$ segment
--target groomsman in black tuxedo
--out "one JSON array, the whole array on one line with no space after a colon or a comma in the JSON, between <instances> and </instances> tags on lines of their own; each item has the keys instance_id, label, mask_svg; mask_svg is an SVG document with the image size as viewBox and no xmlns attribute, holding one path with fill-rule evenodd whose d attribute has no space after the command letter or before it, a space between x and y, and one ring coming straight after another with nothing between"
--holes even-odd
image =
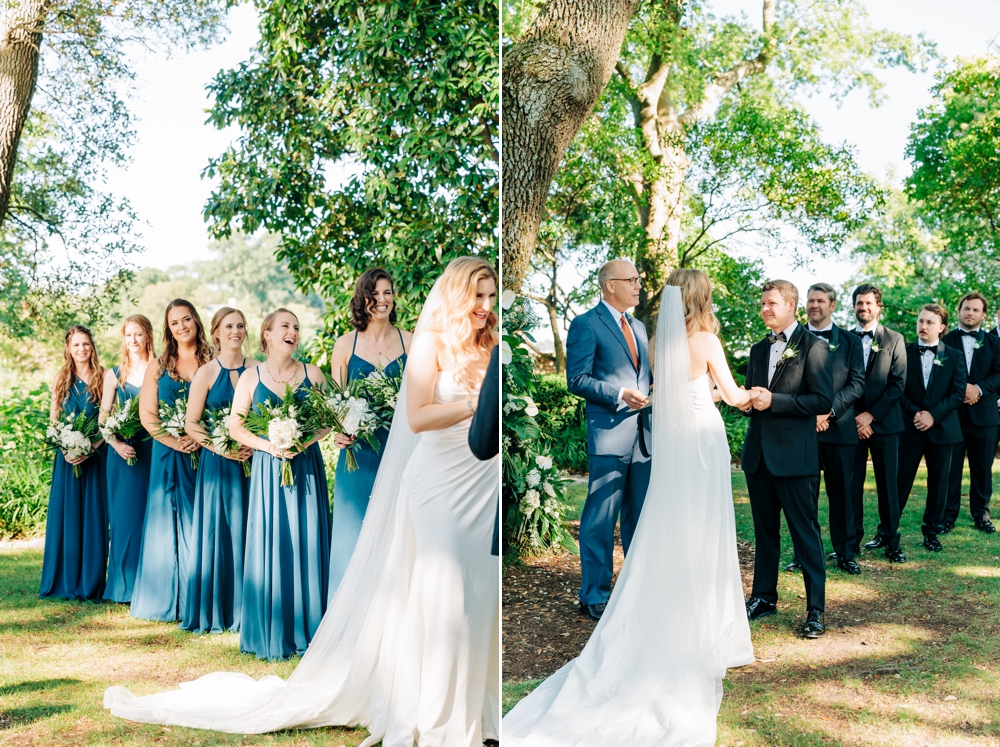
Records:
<instances>
[{"instance_id":1,"label":"groomsman in black tuxedo","mask_svg":"<svg viewBox=\"0 0 1000 747\"><path fill-rule=\"evenodd\" d=\"M943 518L944 533L953 528L960 512L962 475L965 457L968 453L970 473L970 512L978 530L989 533L997 531L990 520L989 506L992 493L992 469L996 451L998 426L1000 418L996 404L997 393L1000 388L1000 337L986 334L982 327L988 310L986 298L978 292L967 293L960 301L958 311L959 327L942 338L945 345L963 352L968 376L964 402L958 409L963 439L955 448L952 457L947 503Z\"/></svg>"},{"instance_id":2,"label":"groomsman in black tuxedo","mask_svg":"<svg viewBox=\"0 0 1000 747\"><path fill-rule=\"evenodd\" d=\"M752 593L745 606L750 620L775 614L780 551L780 515L784 512L797 556L802 562L808 616L801 635L814 639L824 634L823 611L825 607L825 559L814 497L818 488L819 468L816 417L829 413L833 396L827 342L807 332L795 319L799 291L789 281L777 280L765 283L761 300L761 317L772 333L751 348L744 387L752 393L751 406L744 413L751 417L742 454L754 525L756 552Z\"/></svg>"},{"instance_id":3,"label":"groomsman in black tuxedo","mask_svg":"<svg viewBox=\"0 0 1000 747\"><path fill-rule=\"evenodd\" d=\"M833 323L832 316L837 307L837 293L833 287L825 283L817 283L810 287L807 299L808 331L827 340L830 348L830 367L834 394L830 412L816 417L821 466L829 504L830 537L838 567L849 574L860 574L861 570L854 558L854 521L849 492L852 481L855 454L859 440L855 420L854 404L865 392L865 375L861 339ZM817 481L815 499L818 504L818 486Z\"/></svg>"},{"instance_id":4,"label":"groomsman in black tuxedo","mask_svg":"<svg viewBox=\"0 0 1000 747\"><path fill-rule=\"evenodd\" d=\"M924 548L935 552L943 549L937 537L944 529L942 521L948 494L948 478L954 446L962 441L962 431L957 410L965 399L967 378L964 353L948 346L940 339L947 327L948 312L935 303L922 306L917 322L918 341L907 346L907 378L902 404L906 427L902 442L899 473L900 512L905 508L922 456L925 460L927 471L927 496L922 527Z\"/></svg>"},{"instance_id":5,"label":"groomsman in black tuxedo","mask_svg":"<svg viewBox=\"0 0 1000 747\"><path fill-rule=\"evenodd\" d=\"M884 548L886 558L891 562L906 562L906 557L900 548L898 487L899 447L900 435L904 429L900 400L903 394L907 368L905 345L902 335L881 325L879 319L882 309L881 290L874 285L862 284L853 291L854 312L857 322L853 332L861 338L866 383L864 395L855 403L855 420L859 441L856 451L852 477L851 498L854 527L853 546L856 554L864 535L863 518L863 495L869 451L872 459L878 497L879 524L875 538L864 546L866 550Z\"/></svg>"}]
</instances>

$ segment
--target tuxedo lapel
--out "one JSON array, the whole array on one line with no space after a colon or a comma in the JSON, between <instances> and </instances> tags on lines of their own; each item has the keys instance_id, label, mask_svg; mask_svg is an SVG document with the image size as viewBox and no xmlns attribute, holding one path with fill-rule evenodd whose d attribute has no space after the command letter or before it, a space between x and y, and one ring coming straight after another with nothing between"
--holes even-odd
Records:
<instances>
[{"instance_id":1,"label":"tuxedo lapel","mask_svg":"<svg viewBox=\"0 0 1000 747\"><path fill-rule=\"evenodd\" d=\"M801 353L800 344L806 331L804 325L798 324L791 338L786 344L785 351L790 349L794 350L797 356ZM767 387L769 390L773 391L786 367L791 363L791 358L783 357L777 362L774 375Z\"/></svg>"},{"instance_id":2,"label":"tuxedo lapel","mask_svg":"<svg viewBox=\"0 0 1000 747\"><path fill-rule=\"evenodd\" d=\"M931 365L927 386L925 388L925 396L927 392L929 392L933 383L936 369L939 367L935 362L942 358L942 366L943 364L943 358L945 350L945 346L943 342L939 340L935 355ZM963 365L964 363L964 352L963 354Z\"/></svg>"},{"instance_id":3,"label":"tuxedo lapel","mask_svg":"<svg viewBox=\"0 0 1000 747\"><path fill-rule=\"evenodd\" d=\"M601 301L597 308L597 312L614 337L618 340L625 350L628 359L634 369L636 367L633 361L632 354L624 335L624 333L618 323L617 319L613 319L611 314ZM638 351L638 343L637 345L637 353Z\"/></svg>"},{"instance_id":4,"label":"tuxedo lapel","mask_svg":"<svg viewBox=\"0 0 1000 747\"><path fill-rule=\"evenodd\" d=\"M972 352L971 360L968 366L968 373L970 373L975 365L977 355L980 349L983 345L985 334L981 328L977 331L976 340ZM963 355L963 364L964 362L964 344L962 336L960 335L958 348Z\"/></svg>"},{"instance_id":5,"label":"tuxedo lapel","mask_svg":"<svg viewBox=\"0 0 1000 747\"><path fill-rule=\"evenodd\" d=\"M872 346L869 353L868 364L866 368L866 379L873 369L876 358L881 347L882 332L883 328L881 324L877 324L874 333L872 340Z\"/></svg>"}]
</instances>

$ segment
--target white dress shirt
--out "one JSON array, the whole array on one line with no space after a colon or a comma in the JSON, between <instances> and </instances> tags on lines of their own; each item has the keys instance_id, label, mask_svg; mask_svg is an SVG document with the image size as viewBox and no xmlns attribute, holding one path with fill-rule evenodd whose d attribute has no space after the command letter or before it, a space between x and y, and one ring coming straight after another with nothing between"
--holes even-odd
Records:
<instances>
[{"instance_id":1,"label":"white dress shirt","mask_svg":"<svg viewBox=\"0 0 1000 747\"><path fill-rule=\"evenodd\" d=\"M860 339L862 339L864 363L866 371L867 369L872 346L874 341L873 337L865 336ZM866 331L859 322L854 329L860 333ZM877 323L870 330L873 334L877 326Z\"/></svg>"},{"instance_id":2,"label":"white dress shirt","mask_svg":"<svg viewBox=\"0 0 1000 747\"><path fill-rule=\"evenodd\" d=\"M923 379L925 390L927 387L936 356L936 350L925 350L921 355L921 362ZM938 340L926 342L919 341L919 345L932 346L937 347Z\"/></svg>"},{"instance_id":3,"label":"white dress shirt","mask_svg":"<svg viewBox=\"0 0 1000 747\"><path fill-rule=\"evenodd\" d=\"M778 340L771 345L769 364L768 386L770 386L774 376L778 362L779 362L786 348L788 343L791 339L795 330L798 325L798 321L793 321L791 325L783 331L786 341Z\"/></svg>"},{"instance_id":4,"label":"white dress shirt","mask_svg":"<svg viewBox=\"0 0 1000 747\"><path fill-rule=\"evenodd\" d=\"M625 321L625 326L628 331L628 334L632 337L632 341L638 354L638 346L631 325L628 321L627 314L616 309L612 306L602 297L602 302L612 315L620 327L623 317ZM618 402L618 410L624 409L627 405L624 400L623 395L626 387L619 389Z\"/></svg>"}]
</instances>

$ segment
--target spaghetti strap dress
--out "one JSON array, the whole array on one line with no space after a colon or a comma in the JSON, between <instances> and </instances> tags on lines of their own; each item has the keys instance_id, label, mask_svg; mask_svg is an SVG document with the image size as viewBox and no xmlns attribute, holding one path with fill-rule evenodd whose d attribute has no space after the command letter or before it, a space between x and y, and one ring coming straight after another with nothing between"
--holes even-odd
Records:
<instances>
[{"instance_id":1,"label":"spaghetti strap dress","mask_svg":"<svg viewBox=\"0 0 1000 747\"><path fill-rule=\"evenodd\" d=\"M153 444L145 430L141 428L133 438L126 441L136 451L136 463L131 466L109 445L106 450L107 495L110 526L110 543L107 582L104 594L105 601L124 603L131 602L140 553L142 534L149 488ZM141 388L126 381L120 381L116 389L117 403L123 407L129 400L139 397ZM114 373L117 380L120 371L116 366Z\"/></svg>"},{"instance_id":2,"label":"spaghetti strap dress","mask_svg":"<svg viewBox=\"0 0 1000 747\"><path fill-rule=\"evenodd\" d=\"M315 633L326 610L330 561L330 517L329 496L324 464L318 443L314 443L290 461L295 485L281 486L282 460L260 449L254 452L250 489L243 582L240 649L261 659L276 660L303 653ZM258 367L258 381L252 396L253 407L265 402L275 407L282 399L262 383ZM307 375L295 392L300 400L311 383Z\"/></svg>"},{"instance_id":3,"label":"spaghetti strap dress","mask_svg":"<svg viewBox=\"0 0 1000 747\"><path fill-rule=\"evenodd\" d=\"M355 450L358 467L357 471L348 471L346 465L346 450L341 450L335 473L333 513L333 525L329 595L331 600L335 594L356 546L388 436L388 430L381 429L374 433L380 445L378 451L362 441ZM355 333L354 346L348 362L347 381L364 378L376 370L376 366L356 355L357 333ZM397 328L404 353L383 368L386 376L394 377L402 375L407 356L401 332Z\"/></svg>"},{"instance_id":4,"label":"spaghetti strap dress","mask_svg":"<svg viewBox=\"0 0 1000 747\"><path fill-rule=\"evenodd\" d=\"M183 592L186 598L184 615L180 627L191 632L214 633L239 630L242 602L244 546L250 479L244 476L242 463L218 455L205 448L201 453L196 480L189 565L191 571ZM234 393L232 374L240 375L247 369L244 364L232 370L222 367L207 396L205 409L231 409Z\"/></svg>"}]
</instances>

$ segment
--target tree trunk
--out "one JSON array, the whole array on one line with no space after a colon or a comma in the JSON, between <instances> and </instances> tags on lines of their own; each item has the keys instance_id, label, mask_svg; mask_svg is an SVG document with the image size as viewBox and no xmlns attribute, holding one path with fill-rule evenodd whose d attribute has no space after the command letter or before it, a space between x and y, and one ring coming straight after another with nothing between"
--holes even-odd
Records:
<instances>
[{"instance_id":1,"label":"tree trunk","mask_svg":"<svg viewBox=\"0 0 1000 747\"><path fill-rule=\"evenodd\" d=\"M502 206L502 249L504 261L503 283L508 288L518 291L528 271L551 182L564 153L596 103L615 68L628 25L639 5L639 0L548 0L529 30L504 57L502 103Z\"/></svg>"},{"instance_id":2,"label":"tree trunk","mask_svg":"<svg viewBox=\"0 0 1000 747\"><path fill-rule=\"evenodd\" d=\"M0 226L6 218L9 206L19 140L26 120L37 81L43 25L51 0L22 0L0 13Z\"/></svg>"},{"instance_id":3,"label":"tree trunk","mask_svg":"<svg viewBox=\"0 0 1000 747\"><path fill-rule=\"evenodd\" d=\"M548 310L550 325L552 330L553 338L555 362L555 374L563 374L565 371L565 352L559 329L559 315L555 303L547 306Z\"/></svg>"}]
</instances>

